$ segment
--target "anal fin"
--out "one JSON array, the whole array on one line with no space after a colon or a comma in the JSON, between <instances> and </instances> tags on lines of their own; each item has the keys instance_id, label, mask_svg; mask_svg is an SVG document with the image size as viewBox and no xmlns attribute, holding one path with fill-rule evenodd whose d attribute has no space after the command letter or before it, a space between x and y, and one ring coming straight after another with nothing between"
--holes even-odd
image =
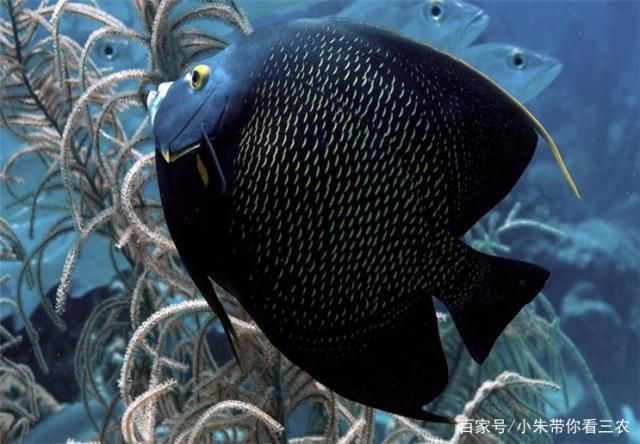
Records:
<instances>
[{"instance_id":1,"label":"anal fin","mask_svg":"<svg viewBox=\"0 0 640 444\"><path fill-rule=\"evenodd\" d=\"M447 307L467 349L476 362L481 363L486 359L498 337L521 309L540 292L549 276L548 271L536 265L520 261L491 256L475 251L459 240L451 237L452 246L450 250L454 270L449 270L446 276L455 276L446 282L440 282L437 296Z\"/></svg>"},{"instance_id":2,"label":"anal fin","mask_svg":"<svg viewBox=\"0 0 640 444\"><path fill-rule=\"evenodd\" d=\"M315 351L305 351L303 355L291 351L288 357L320 382L346 398L385 411L419 420L452 424L454 419L427 411L424 407L443 392L447 384L448 378L447 364L440 340L433 301L429 299L408 309L396 322L388 324L373 333L354 334L351 338L353 348L347 352L338 348L330 353L331 358Z\"/></svg>"}]
</instances>

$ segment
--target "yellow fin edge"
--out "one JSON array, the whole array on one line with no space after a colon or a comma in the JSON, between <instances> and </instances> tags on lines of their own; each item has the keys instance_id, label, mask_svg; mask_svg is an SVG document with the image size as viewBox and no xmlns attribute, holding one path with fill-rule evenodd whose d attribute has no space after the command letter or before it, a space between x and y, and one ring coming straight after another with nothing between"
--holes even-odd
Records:
<instances>
[{"instance_id":1,"label":"yellow fin edge","mask_svg":"<svg viewBox=\"0 0 640 444\"><path fill-rule=\"evenodd\" d=\"M564 177L578 199L582 198L579 191L565 164L561 154L557 146L542 124L531 114L527 108L514 98L514 99L534 124L536 130L545 141L549 147Z\"/></svg>"}]
</instances>

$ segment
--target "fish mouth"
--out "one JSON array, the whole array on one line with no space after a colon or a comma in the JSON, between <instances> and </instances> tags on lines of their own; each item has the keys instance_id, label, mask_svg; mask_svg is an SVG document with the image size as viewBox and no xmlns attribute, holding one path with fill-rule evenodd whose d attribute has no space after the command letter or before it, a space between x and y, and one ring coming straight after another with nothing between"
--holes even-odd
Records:
<instances>
[{"instance_id":1,"label":"fish mouth","mask_svg":"<svg viewBox=\"0 0 640 444\"><path fill-rule=\"evenodd\" d=\"M156 115L160 105L173 83L174 82L164 82L159 85L157 90L151 90L148 94L146 100L147 109L149 113L151 121L151 125L154 125Z\"/></svg>"},{"instance_id":2,"label":"fish mouth","mask_svg":"<svg viewBox=\"0 0 640 444\"><path fill-rule=\"evenodd\" d=\"M531 82L532 86L528 87L525 91L528 96L527 101L531 100L539 95L558 77L561 72L563 67L562 64L554 60L549 66L539 72L535 76L535 82Z\"/></svg>"},{"instance_id":3,"label":"fish mouth","mask_svg":"<svg viewBox=\"0 0 640 444\"><path fill-rule=\"evenodd\" d=\"M474 28L481 26L483 27L487 25L489 20L489 16L482 10L478 10L471 19L468 23L466 28L468 29L473 27Z\"/></svg>"},{"instance_id":4,"label":"fish mouth","mask_svg":"<svg viewBox=\"0 0 640 444\"><path fill-rule=\"evenodd\" d=\"M466 24L463 29L463 35L473 35L472 40L467 43L470 44L481 34L488 25L489 21L489 17L482 9L478 9L468 22Z\"/></svg>"},{"instance_id":5,"label":"fish mouth","mask_svg":"<svg viewBox=\"0 0 640 444\"><path fill-rule=\"evenodd\" d=\"M167 163L170 163L197 149L201 147L201 142L199 141L188 145L180 149L172 154L168 146L161 148L161 154L164 159Z\"/></svg>"},{"instance_id":6,"label":"fish mouth","mask_svg":"<svg viewBox=\"0 0 640 444\"><path fill-rule=\"evenodd\" d=\"M559 62L555 60L554 60L547 70L548 75L551 80L550 81L550 82L554 80L561 72L563 68L563 65Z\"/></svg>"}]
</instances>

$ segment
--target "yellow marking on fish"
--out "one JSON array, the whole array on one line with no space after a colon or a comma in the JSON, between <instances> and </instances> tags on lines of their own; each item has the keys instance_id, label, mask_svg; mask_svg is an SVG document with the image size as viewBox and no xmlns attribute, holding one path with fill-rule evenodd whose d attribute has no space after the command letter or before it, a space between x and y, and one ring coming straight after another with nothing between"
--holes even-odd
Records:
<instances>
[{"instance_id":1,"label":"yellow marking on fish","mask_svg":"<svg viewBox=\"0 0 640 444\"><path fill-rule=\"evenodd\" d=\"M164 160L168 163L171 161L169 148L168 147L166 148L162 148L161 150L161 154Z\"/></svg>"},{"instance_id":2,"label":"yellow marking on fish","mask_svg":"<svg viewBox=\"0 0 640 444\"><path fill-rule=\"evenodd\" d=\"M196 155L197 162L196 163L197 169L201 179L204 186L205 187L207 187L209 182L209 176L206 167L202 161L200 155Z\"/></svg>"}]
</instances>

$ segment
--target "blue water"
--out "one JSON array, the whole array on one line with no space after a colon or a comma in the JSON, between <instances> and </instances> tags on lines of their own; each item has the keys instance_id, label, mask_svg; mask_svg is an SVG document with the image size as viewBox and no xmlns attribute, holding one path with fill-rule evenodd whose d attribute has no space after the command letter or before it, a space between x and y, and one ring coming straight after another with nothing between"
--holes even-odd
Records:
<instances>
[{"instance_id":1,"label":"blue water","mask_svg":"<svg viewBox=\"0 0 640 444\"><path fill-rule=\"evenodd\" d=\"M523 205L522 214L561 229L567 236L562 241L532 233L509 237L514 256L542 265L552 272L544 291L562 318L561 325L584 356L607 401L614 421L628 421L629 430L616 439L606 433L551 433L554 442L629 442L640 443L640 230L640 1L473 1L490 16L489 25L474 44L499 42L513 44L553 57L562 63L562 71L555 80L526 105L553 136L580 190L582 199L576 199L562 177L549 150L541 140L532 162L510 196L499 209L503 214L517 201ZM75 276L73 295L80 300L94 288L108 284L112 277L105 243L94 242ZM565 418L604 420L576 371L569 369L574 404L558 416ZM116 59L104 58L116 70L145 64L139 49L133 45L118 46ZM53 288L71 242L71 237L52 248L48 285ZM28 248L36 244L28 239L21 208L6 208L7 194L3 191L2 217L16 225ZM0 261L1 274L9 273L13 279L1 284L2 297L14 298L17 269L15 264ZM329 13L339 9L336 2L296 8L288 16ZM128 24L135 22L135 15L119 0L113 0L105 7ZM22 145L2 129L1 164ZM23 300L29 314L35 311L38 304L36 295L23 284ZM57 396L64 397L64 387L47 387L47 377L34 368L35 379ZM61 365L72 365L73 344L68 344L57 354ZM6 306L0 305L0 318L5 325L20 329L20 321L14 323ZM80 307L72 319L86 319L93 303ZM92 29L74 29L70 23L68 32L76 32L78 41L85 39ZM43 323L42 337L63 334ZM42 237L49 226L43 220L35 233ZM90 434L75 431L77 439L89 439ZM47 436L46 429L38 430L36 425L34 436ZM256 23L269 23L270 16L256 18ZM368 8L367 1L359 1L360 8ZM20 361L21 357L8 353L7 357ZM47 438L34 438L34 442L47 442ZM71 368L63 369L59 372L71 374Z\"/></svg>"},{"instance_id":2,"label":"blue water","mask_svg":"<svg viewBox=\"0 0 640 444\"><path fill-rule=\"evenodd\" d=\"M562 326L575 341L586 358L609 403L614 417L628 417L640 407L640 332L638 318L640 311L640 244L638 235L640 176L640 3L633 1L595 2L535 2L483 2L479 3L495 20L486 32L486 39L517 42L558 58L564 65L563 71L556 81L530 104L530 108L545 124L566 156L568 165L581 189L582 201L575 201L562 183L559 174L549 169L550 159L547 149L539 149L519 188L523 194L531 193L544 211L544 217L566 228L574 238L574 245L559 244L553 253L539 251L532 256L547 257L544 263L553 273L545 292L563 314ZM631 438L635 443L640 437L637 422ZM565 437L563 442L582 442L580 438ZM612 442L607 437L599 436L601 442Z\"/></svg>"}]
</instances>

